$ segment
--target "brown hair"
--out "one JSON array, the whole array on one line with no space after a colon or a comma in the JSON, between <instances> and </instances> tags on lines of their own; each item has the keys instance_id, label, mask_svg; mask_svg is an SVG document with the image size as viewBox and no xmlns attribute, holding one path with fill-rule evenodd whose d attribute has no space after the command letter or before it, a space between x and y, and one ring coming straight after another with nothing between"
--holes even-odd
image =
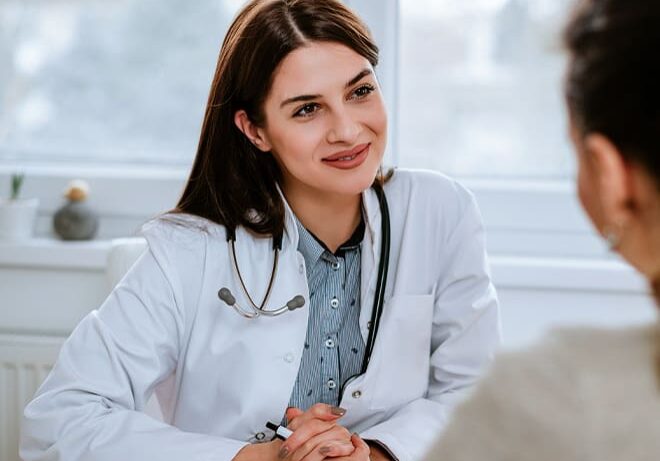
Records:
<instances>
[{"instance_id":1,"label":"brown hair","mask_svg":"<svg viewBox=\"0 0 660 461\"><path fill-rule=\"evenodd\" d=\"M617 147L626 161L635 163L645 168L660 188L660 89L660 61L656 54L660 48L660 2L644 0L581 0L564 31L564 41L570 53L565 92L567 102L573 122L582 134L600 133L608 137ZM660 307L660 280L651 281L651 286L656 302ZM658 331L658 351L657 362L658 378L660 383L660 331Z\"/></svg>"},{"instance_id":2,"label":"brown hair","mask_svg":"<svg viewBox=\"0 0 660 461\"><path fill-rule=\"evenodd\" d=\"M625 159L643 165L660 186L660 60L655 56L660 46L660 2L644 0L582 0L577 6L573 16L564 31L564 41L570 53L569 64L565 86L565 95L572 119L578 129L584 134L599 132L608 137L618 148Z\"/></svg>"},{"instance_id":3,"label":"brown hair","mask_svg":"<svg viewBox=\"0 0 660 461\"><path fill-rule=\"evenodd\" d=\"M367 59L375 67L378 62L378 48L374 43L367 28L354 13L338 0L251 0L238 14L227 33L221 48L204 118L197 152L189 178L174 212L190 213L223 225L231 231L242 225L258 234L269 235L281 235L284 227L284 204L276 186L281 180L281 172L271 153L265 154L252 145L234 123L234 112L243 109L253 123L262 127L265 120L262 107L271 86L274 72L281 61L292 51L312 41L327 41L341 43ZM375 181L383 181L380 172Z\"/></svg>"}]
</instances>

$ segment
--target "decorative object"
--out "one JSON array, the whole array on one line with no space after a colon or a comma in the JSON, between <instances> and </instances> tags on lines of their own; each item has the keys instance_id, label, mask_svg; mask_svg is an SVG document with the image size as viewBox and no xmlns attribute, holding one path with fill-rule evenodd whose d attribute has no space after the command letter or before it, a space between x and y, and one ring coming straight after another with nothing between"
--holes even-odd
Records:
<instances>
[{"instance_id":1,"label":"decorative object","mask_svg":"<svg viewBox=\"0 0 660 461\"><path fill-rule=\"evenodd\" d=\"M58 236L65 240L90 240L95 236L98 229L99 221L97 214L85 203L89 193L89 186L84 180L74 180L69 183L64 195L68 202L55 213L53 220L53 226L55 231Z\"/></svg>"},{"instance_id":2,"label":"decorative object","mask_svg":"<svg viewBox=\"0 0 660 461\"><path fill-rule=\"evenodd\" d=\"M0 241L5 241L18 242L27 240L32 237L39 203L38 199L34 198L26 199L20 198L21 192L25 177L24 174L12 174L11 179L10 195L8 199L0 199Z\"/></svg>"}]
</instances>

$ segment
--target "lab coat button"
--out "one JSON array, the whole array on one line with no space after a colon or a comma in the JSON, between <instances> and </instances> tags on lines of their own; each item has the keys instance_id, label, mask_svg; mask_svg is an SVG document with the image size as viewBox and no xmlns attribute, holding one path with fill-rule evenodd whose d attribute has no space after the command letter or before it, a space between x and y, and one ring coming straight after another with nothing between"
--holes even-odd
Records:
<instances>
[{"instance_id":1,"label":"lab coat button","mask_svg":"<svg viewBox=\"0 0 660 461\"><path fill-rule=\"evenodd\" d=\"M362 395L361 391L359 390L357 390L352 393L352 397L355 399L359 399Z\"/></svg>"},{"instance_id":2,"label":"lab coat button","mask_svg":"<svg viewBox=\"0 0 660 461\"><path fill-rule=\"evenodd\" d=\"M255 434L255 437L257 441L261 441L265 439L265 434L262 432L257 432L259 433Z\"/></svg>"},{"instance_id":3,"label":"lab coat button","mask_svg":"<svg viewBox=\"0 0 660 461\"><path fill-rule=\"evenodd\" d=\"M294 355L291 353L287 353L284 357L284 361L288 363L292 363L294 360Z\"/></svg>"},{"instance_id":4,"label":"lab coat button","mask_svg":"<svg viewBox=\"0 0 660 461\"><path fill-rule=\"evenodd\" d=\"M299 273L302 274L303 274L304 270L304 266L302 264L300 265L299 266Z\"/></svg>"},{"instance_id":5,"label":"lab coat button","mask_svg":"<svg viewBox=\"0 0 660 461\"><path fill-rule=\"evenodd\" d=\"M330 305L333 309L336 309L339 305L339 301L336 297L331 300Z\"/></svg>"}]
</instances>

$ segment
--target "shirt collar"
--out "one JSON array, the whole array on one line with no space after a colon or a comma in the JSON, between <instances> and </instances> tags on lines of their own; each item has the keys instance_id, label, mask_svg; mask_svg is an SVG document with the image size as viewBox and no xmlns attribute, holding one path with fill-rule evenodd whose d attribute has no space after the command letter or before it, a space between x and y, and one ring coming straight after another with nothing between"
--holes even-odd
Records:
<instances>
[{"instance_id":1,"label":"shirt collar","mask_svg":"<svg viewBox=\"0 0 660 461\"><path fill-rule=\"evenodd\" d=\"M310 231L304 227L294 215L299 237L298 244L298 249L302 254L305 260L307 267L311 267L326 253L333 254L322 241ZM333 256L342 256L345 252L355 250L360 246L364 237L366 225L361 213L360 222L349 239L339 246Z\"/></svg>"},{"instance_id":2,"label":"shirt collar","mask_svg":"<svg viewBox=\"0 0 660 461\"><path fill-rule=\"evenodd\" d=\"M363 242L367 247L363 246L362 255L365 256L365 250L367 253L367 258L373 262L377 262L377 249L380 244L380 228L381 218L380 209L376 193L371 187L362 192L362 203L363 217L365 225L365 233ZM277 188L285 207L285 224L283 248L291 246L296 249L298 248L299 236L297 220L282 191L278 183Z\"/></svg>"}]
</instances>

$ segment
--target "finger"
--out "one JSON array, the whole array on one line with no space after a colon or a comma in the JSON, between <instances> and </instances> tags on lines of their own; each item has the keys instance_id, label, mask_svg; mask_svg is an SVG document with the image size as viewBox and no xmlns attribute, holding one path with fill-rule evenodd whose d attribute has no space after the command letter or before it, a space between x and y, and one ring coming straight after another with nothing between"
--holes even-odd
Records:
<instances>
[{"instance_id":1,"label":"finger","mask_svg":"<svg viewBox=\"0 0 660 461\"><path fill-rule=\"evenodd\" d=\"M292 454L311 438L330 429L336 425L334 422L327 422L316 419L312 419L293 431L293 434L285 441L283 443L278 454L278 458L282 459L286 458Z\"/></svg>"},{"instance_id":2,"label":"finger","mask_svg":"<svg viewBox=\"0 0 660 461\"><path fill-rule=\"evenodd\" d=\"M288 427L294 431L308 420L317 419L324 421L334 421L341 417L346 413L345 409L321 403L317 403L303 413L291 418L288 417L289 411L287 413Z\"/></svg>"},{"instance_id":3,"label":"finger","mask_svg":"<svg viewBox=\"0 0 660 461\"><path fill-rule=\"evenodd\" d=\"M313 453L320 453L326 456L330 456L324 453L331 451L332 453L339 452L335 456L350 454L354 449L351 439L351 433L345 428L339 425L334 425L333 427L324 432L310 438L291 454L291 461L301 461ZM331 445L342 444L347 445L343 447L335 447L339 450L333 449Z\"/></svg>"},{"instance_id":4,"label":"finger","mask_svg":"<svg viewBox=\"0 0 660 461\"><path fill-rule=\"evenodd\" d=\"M368 445L356 434L351 435L351 441L354 447L353 453L348 456L344 456L333 458L333 461L370 461L370 450Z\"/></svg>"},{"instance_id":5,"label":"finger","mask_svg":"<svg viewBox=\"0 0 660 461\"><path fill-rule=\"evenodd\" d=\"M345 457L351 455L355 450L354 444L349 441L334 441L322 444L318 451L322 455L328 458Z\"/></svg>"},{"instance_id":6,"label":"finger","mask_svg":"<svg viewBox=\"0 0 660 461\"><path fill-rule=\"evenodd\" d=\"M288 407L286 411L285 416L287 420L287 422L290 422L297 417L303 414L305 412L304 411L298 408L294 407Z\"/></svg>"}]
</instances>

